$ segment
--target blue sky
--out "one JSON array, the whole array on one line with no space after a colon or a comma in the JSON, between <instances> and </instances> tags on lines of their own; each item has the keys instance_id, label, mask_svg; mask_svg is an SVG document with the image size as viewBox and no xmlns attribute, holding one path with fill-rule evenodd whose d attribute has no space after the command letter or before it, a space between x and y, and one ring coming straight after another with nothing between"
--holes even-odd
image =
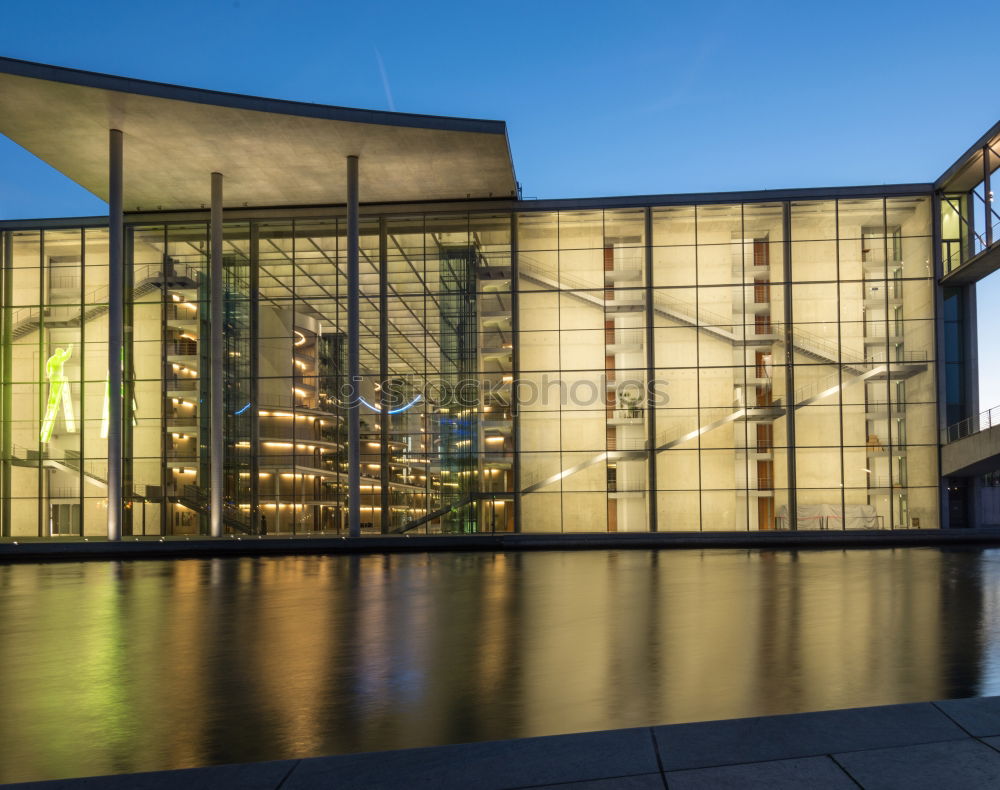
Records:
<instances>
[{"instance_id":1,"label":"blue sky","mask_svg":"<svg viewBox=\"0 0 1000 790\"><path fill-rule=\"evenodd\" d=\"M633 2L538 0L534 2L335 2L250 0L155 2L31 2L4 0L0 55L157 81L326 104L506 120L516 167L526 197L568 197L931 181L1000 117L1000 97L963 61L945 53L976 45L969 28L983 8L936 2ZM102 214L107 206L5 139L0 139L0 218ZM1000 404L1000 358L981 342L982 406ZM989 281L980 288L981 314L1000 299L1000 287ZM996 337L1000 322L982 321L981 337Z\"/></svg>"}]
</instances>

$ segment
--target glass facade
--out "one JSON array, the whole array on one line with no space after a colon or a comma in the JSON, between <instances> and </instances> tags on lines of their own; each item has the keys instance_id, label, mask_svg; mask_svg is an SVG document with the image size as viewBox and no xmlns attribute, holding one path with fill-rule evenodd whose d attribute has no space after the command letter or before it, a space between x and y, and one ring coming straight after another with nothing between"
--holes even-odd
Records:
<instances>
[{"instance_id":1,"label":"glass facade","mask_svg":"<svg viewBox=\"0 0 1000 790\"><path fill-rule=\"evenodd\" d=\"M938 526L937 420L932 214L929 196L545 210L521 202L502 212L363 213L360 227L362 530L367 533L551 532L899 528ZM341 219L276 215L224 224L225 528L233 534L344 534L347 526L346 227ZM14 229L3 232L1 528L9 536L94 536L107 534L107 228ZM143 222L126 226L124 534L173 536L208 534L209 470L208 222Z\"/></svg>"}]
</instances>

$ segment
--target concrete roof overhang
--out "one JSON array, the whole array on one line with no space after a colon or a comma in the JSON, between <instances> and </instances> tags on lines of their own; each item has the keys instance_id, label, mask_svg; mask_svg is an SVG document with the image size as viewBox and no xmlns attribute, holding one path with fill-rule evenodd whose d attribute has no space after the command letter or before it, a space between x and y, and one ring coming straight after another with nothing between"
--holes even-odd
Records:
<instances>
[{"instance_id":1,"label":"concrete roof overhang","mask_svg":"<svg viewBox=\"0 0 1000 790\"><path fill-rule=\"evenodd\" d=\"M108 200L108 129L120 129L124 136L124 206L126 211L197 209L210 201L210 173L219 172L225 176L225 206L283 206L344 203L346 199L346 155L360 156L360 198L365 204L516 196L516 182L504 122L362 110L245 96L142 81L9 59L0 58L0 132L102 199Z\"/></svg>"}]
</instances>

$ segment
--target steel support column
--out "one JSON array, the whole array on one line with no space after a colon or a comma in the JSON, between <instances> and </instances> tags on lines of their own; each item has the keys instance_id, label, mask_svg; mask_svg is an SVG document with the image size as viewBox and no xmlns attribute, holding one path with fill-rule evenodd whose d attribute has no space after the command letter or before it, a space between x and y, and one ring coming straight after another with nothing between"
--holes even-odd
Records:
<instances>
[{"instance_id":1,"label":"steel support column","mask_svg":"<svg viewBox=\"0 0 1000 790\"><path fill-rule=\"evenodd\" d=\"M388 350L389 325L388 308L388 292L389 286L387 220L383 216L379 220L379 391L380 412L378 418L379 422L380 466L380 532L387 535L391 529L391 506L390 493L391 459L389 440L391 432L390 426L391 418L389 412L392 407L387 386L389 375Z\"/></svg>"},{"instance_id":2,"label":"steel support column","mask_svg":"<svg viewBox=\"0 0 1000 790\"><path fill-rule=\"evenodd\" d=\"M360 344L359 221L358 156L352 155L346 158L347 204L346 250L347 260L347 312L349 401L348 410L348 532L351 537L360 537L360 403L361 387L360 364Z\"/></svg>"},{"instance_id":3,"label":"steel support column","mask_svg":"<svg viewBox=\"0 0 1000 790\"><path fill-rule=\"evenodd\" d=\"M782 235L784 295L785 390L786 438L787 497L790 530L797 530L797 486L796 461L795 404L793 329L792 251L791 246L791 204L785 201L782 205Z\"/></svg>"},{"instance_id":4,"label":"steel support column","mask_svg":"<svg viewBox=\"0 0 1000 790\"><path fill-rule=\"evenodd\" d=\"M650 532L658 532L658 514L656 428L656 393L655 388L656 378L654 346L655 342L654 323L654 303L655 293L653 285L652 209L647 207L644 212L644 271L646 306L645 314L646 376L645 410L647 425L647 525Z\"/></svg>"},{"instance_id":5,"label":"steel support column","mask_svg":"<svg viewBox=\"0 0 1000 790\"><path fill-rule=\"evenodd\" d=\"M260 306L259 283L259 226L257 221L252 221L250 225L249 241L250 323L250 459L251 490L250 525L252 533L263 535L266 531L266 521L263 517L260 502L260 475L259 464L260 442L259 403L260 354L259 347L260 324L259 319Z\"/></svg>"},{"instance_id":6,"label":"steel support column","mask_svg":"<svg viewBox=\"0 0 1000 790\"><path fill-rule=\"evenodd\" d=\"M521 370L520 353L519 272L519 231L518 214L511 213L511 288L510 292L512 352L512 379L509 407L512 424L512 443L513 447L512 478L514 521L514 532L522 532L522 505L523 501L522 482L521 427L518 403L518 384Z\"/></svg>"},{"instance_id":7,"label":"steel support column","mask_svg":"<svg viewBox=\"0 0 1000 790\"><path fill-rule=\"evenodd\" d=\"M108 426L107 449L108 462L107 481L108 502L107 513L107 536L110 541L121 540L123 511L122 494L122 408L124 289L123 155L123 133L112 128L109 133L109 254L108 291L109 295L108 356Z\"/></svg>"},{"instance_id":8,"label":"steel support column","mask_svg":"<svg viewBox=\"0 0 1000 790\"><path fill-rule=\"evenodd\" d=\"M2 406L0 412L3 428L2 468L0 468L0 535L6 537L12 535L11 522L12 471L11 460L13 451L12 418L12 309L13 281L12 243L11 232L3 232L3 316L2 320L3 354L0 381L0 393L2 393Z\"/></svg>"},{"instance_id":9,"label":"steel support column","mask_svg":"<svg viewBox=\"0 0 1000 790\"><path fill-rule=\"evenodd\" d=\"M221 537L223 533L224 445L224 300L223 243L223 174L213 171L211 178L210 233L210 299L209 310L211 330L210 345L210 493L209 497L210 515L210 533L212 537Z\"/></svg>"},{"instance_id":10,"label":"steel support column","mask_svg":"<svg viewBox=\"0 0 1000 790\"><path fill-rule=\"evenodd\" d=\"M985 209L984 213L985 223L985 236L986 246L989 247L993 242L993 222L992 211L991 190L990 145L985 145L982 152L983 158L983 168L984 176L983 180L984 188L984 199Z\"/></svg>"}]
</instances>

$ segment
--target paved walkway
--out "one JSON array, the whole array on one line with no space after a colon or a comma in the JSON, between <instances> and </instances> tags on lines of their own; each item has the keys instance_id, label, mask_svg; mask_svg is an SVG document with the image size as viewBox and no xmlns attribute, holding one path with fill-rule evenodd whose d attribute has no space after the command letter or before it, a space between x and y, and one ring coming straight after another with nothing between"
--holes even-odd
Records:
<instances>
[{"instance_id":1,"label":"paved walkway","mask_svg":"<svg viewBox=\"0 0 1000 790\"><path fill-rule=\"evenodd\" d=\"M406 750L3 786L47 790L212 790L225 787L246 790L363 790L403 788L505 790L528 788L535 790L724 790L739 788L834 790L964 790L1000 788L1000 696L621 730Z\"/></svg>"}]
</instances>

